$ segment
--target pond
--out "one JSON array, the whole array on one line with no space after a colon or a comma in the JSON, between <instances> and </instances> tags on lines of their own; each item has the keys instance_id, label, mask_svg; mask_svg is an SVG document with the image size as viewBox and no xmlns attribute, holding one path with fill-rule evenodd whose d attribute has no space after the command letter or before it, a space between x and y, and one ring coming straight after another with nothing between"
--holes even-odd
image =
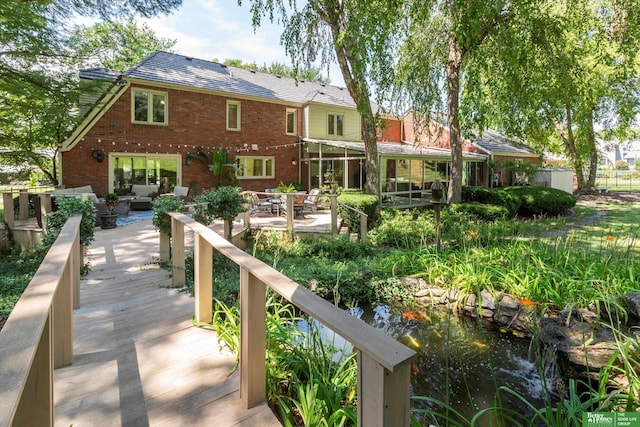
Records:
<instances>
[{"instance_id":1,"label":"pond","mask_svg":"<svg viewBox=\"0 0 640 427\"><path fill-rule=\"evenodd\" d=\"M493 406L497 388L504 386L516 392L537 408L544 407L545 383L539 372L541 363L530 355L530 339L519 338L467 317L460 317L452 313L436 311L425 314L404 311L384 304L373 307L348 309L350 313L398 340L416 351L418 355L412 367L411 382L412 396L427 396L447 403L469 420L481 409ZM502 393L502 406L524 414L528 411L523 403ZM345 343L326 329L321 331L324 340L330 341L339 348ZM425 401L414 401L414 407L438 409L435 405L429 408ZM486 425L480 420L479 426ZM307 327L301 324L303 331Z\"/></svg>"},{"instance_id":2,"label":"pond","mask_svg":"<svg viewBox=\"0 0 640 427\"><path fill-rule=\"evenodd\" d=\"M536 407L544 406L545 384L539 373L539 363L530 356L530 341L495 329L474 319L447 312L435 311L425 314L404 311L385 305L379 305L375 307L350 309L351 313L415 350L419 354L412 368L412 396L427 396L446 402L469 419L480 410L494 405L496 390L501 386L508 387L524 397ZM515 399L503 399L503 405L524 414L526 407Z\"/></svg>"}]
</instances>

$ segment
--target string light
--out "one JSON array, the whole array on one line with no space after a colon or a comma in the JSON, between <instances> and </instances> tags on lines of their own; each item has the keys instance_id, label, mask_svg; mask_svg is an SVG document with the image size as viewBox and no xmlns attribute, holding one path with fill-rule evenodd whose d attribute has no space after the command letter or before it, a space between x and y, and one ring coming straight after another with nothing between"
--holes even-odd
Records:
<instances>
[{"instance_id":1,"label":"string light","mask_svg":"<svg viewBox=\"0 0 640 427\"><path fill-rule=\"evenodd\" d=\"M175 144L175 149L182 149L197 150L201 148L215 151L220 149L224 149L228 152L234 152L238 153L243 152L258 151L259 149L255 149L256 144L249 145L245 143L243 147L225 146L212 146L185 144ZM265 151L301 146L308 143L300 141L301 142L272 145L265 145L261 148ZM146 143L146 147L152 147L152 145L159 150L163 148L174 148L174 143L165 143L150 141ZM133 146L142 147L144 143L129 141L120 141L126 146ZM91 138L83 137L82 142L90 142ZM98 144L102 144L102 138L95 138ZM111 143L112 147L117 145L117 141L112 141ZM122 152L130 152L125 150ZM160 152L157 150L156 154ZM136 150L132 152L138 152Z\"/></svg>"}]
</instances>

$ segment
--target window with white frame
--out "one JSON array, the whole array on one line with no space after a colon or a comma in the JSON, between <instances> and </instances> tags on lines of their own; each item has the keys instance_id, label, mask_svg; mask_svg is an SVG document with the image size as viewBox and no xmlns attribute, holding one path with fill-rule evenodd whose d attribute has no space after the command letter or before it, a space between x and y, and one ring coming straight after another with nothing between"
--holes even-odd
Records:
<instances>
[{"instance_id":1,"label":"window with white frame","mask_svg":"<svg viewBox=\"0 0 640 427\"><path fill-rule=\"evenodd\" d=\"M168 121L168 96L166 92L160 92L143 89L132 89L132 110L131 119L133 123L145 124L166 125Z\"/></svg>"},{"instance_id":2,"label":"window with white frame","mask_svg":"<svg viewBox=\"0 0 640 427\"><path fill-rule=\"evenodd\" d=\"M328 117L327 122L327 131L328 135L339 136L343 136L344 120L344 115L335 113L329 113L327 117Z\"/></svg>"},{"instance_id":3,"label":"window with white frame","mask_svg":"<svg viewBox=\"0 0 640 427\"><path fill-rule=\"evenodd\" d=\"M235 160L237 168L237 179L274 178L274 165L275 161L274 157L254 156L236 156Z\"/></svg>"},{"instance_id":4,"label":"window with white frame","mask_svg":"<svg viewBox=\"0 0 640 427\"><path fill-rule=\"evenodd\" d=\"M287 108L286 111L286 134L293 135L297 134L297 110L295 109Z\"/></svg>"},{"instance_id":5,"label":"window with white frame","mask_svg":"<svg viewBox=\"0 0 640 427\"><path fill-rule=\"evenodd\" d=\"M239 131L241 130L241 105L240 101L235 101L227 100L226 105L226 130Z\"/></svg>"}]
</instances>

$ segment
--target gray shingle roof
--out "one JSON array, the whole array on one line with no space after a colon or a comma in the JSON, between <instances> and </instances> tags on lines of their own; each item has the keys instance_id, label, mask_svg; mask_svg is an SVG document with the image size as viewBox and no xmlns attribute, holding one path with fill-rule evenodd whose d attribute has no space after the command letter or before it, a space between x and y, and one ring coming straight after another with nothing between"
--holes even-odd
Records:
<instances>
[{"instance_id":1,"label":"gray shingle roof","mask_svg":"<svg viewBox=\"0 0 640 427\"><path fill-rule=\"evenodd\" d=\"M534 150L527 146L515 140L508 138L496 131L492 130L485 130L480 137L477 137L469 135L471 141L492 154L507 154L529 156L537 156Z\"/></svg>"},{"instance_id":2,"label":"gray shingle roof","mask_svg":"<svg viewBox=\"0 0 640 427\"><path fill-rule=\"evenodd\" d=\"M155 82L225 92L230 94L243 95L283 101L299 104L313 102L351 108L355 108L355 104L346 88L300 80L296 83L295 79L226 65L176 54L161 51L157 51L124 73L122 76Z\"/></svg>"},{"instance_id":3,"label":"gray shingle roof","mask_svg":"<svg viewBox=\"0 0 640 427\"><path fill-rule=\"evenodd\" d=\"M99 79L114 80L120 76L121 72L108 69L104 68L91 68L89 69L80 70L79 74L80 78L89 79Z\"/></svg>"}]
</instances>

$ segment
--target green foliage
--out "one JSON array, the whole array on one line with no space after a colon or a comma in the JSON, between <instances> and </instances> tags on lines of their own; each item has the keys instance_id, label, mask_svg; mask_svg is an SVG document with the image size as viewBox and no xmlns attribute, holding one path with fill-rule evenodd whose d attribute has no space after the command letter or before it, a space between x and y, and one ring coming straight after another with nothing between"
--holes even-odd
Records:
<instances>
[{"instance_id":1,"label":"green foliage","mask_svg":"<svg viewBox=\"0 0 640 427\"><path fill-rule=\"evenodd\" d=\"M516 182L513 184L520 185L531 184L540 169L539 165L520 159L508 160L502 162L502 169L512 173Z\"/></svg>"},{"instance_id":2,"label":"green foliage","mask_svg":"<svg viewBox=\"0 0 640 427\"><path fill-rule=\"evenodd\" d=\"M180 5L180 0L90 1L52 0L48 1L3 1L0 5L0 44L3 48L0 57L0 73L3 77L0 81L0 126L3 136L1 140L0 163L28 169L40 169L52 183L57 184L58 180L55 160L58 148L82 118L73 112L79 111L77 64L82 62L84 52L74 52L75 45L66 41L73 26L69 21L73 17L99 14L105 18L114 19L124 17L131 18L140 14L150 16L170 11ZM106 40L109 44L95 47L111 51L133 51L138 39L130 36L126 44L114 43L114 39L120 34L110 33Z\"/></svg>"},{"instance_id":3,"label":"green foliage","mask_svg":"<svg viewBox=\"0 0 640 427\"><path fill-rule=\"evenodd\" d=\"M522 202L519 196L511 193L500 188L491 188L476 186L466 186L462 188L462 202L475 202L506 207L509 216L515 216Z\"/></svg>"},{"instance_id":4,"label":"green foliage","mask_svg":"<svg viewBox=\"0 0 640 427\"><path fill-rule=\"evenodd\" d=\"M357 378L356 354L348 349L341 349L323 339L317 325L311 320L307 321L308 331L302 331L299 327L303 319L295 314L295 307L289 304L283 304L271 296L267 303L267 397L270 405L274 407L283 425L293 427L301 420L305 425L322 426L350 426L356 424L355 393ZM238 354L239 350L239 330L240 320L237 306L230 307L219 301L215 301L215 311L212 325L199 325L214 329L218 332L219 342Z\"/></svg>"},{"instance_id":5,"label":"green foliage","mask_svg":"<svg viewBox=\"0 0 640 427\"><path fill-rule=\"evenodd\" d=\"M132 20L125 23L109 19L103 22L99 22L89 27L75 27L68 39L69 48L83 61L83 67L102 67L107 69L124 71L141 61L151 53L158 50L170 52L177 41L163 38L157 38L154 32L144 23L141 28Z\"/></svg>"},{"instance_id":6,"label":"green foliage","mask_svg":"<svg viewBox=\"0 0 640 427\"><path fill-rule=\"evenodd\" d=\"M282 181L280 181L278 185L275 189L275 193L277 194L282 193L291 193L299 191L299 189L294 183L286 184Z\"/></svg>"},{"instance_id":7,"label":"green foliage","mask_svg":"<svg viewBox=\"0 0 640 427\"><path fill-rule=\"evenodd\" d=\"M92 200L79 197L60 197L56 199L57 206L57 210L46 215L45 218L47 232L42 236L42 241L45 246L52 245L62 229L69 217L76 215L82 215L80 227L80 244L84 246L89 246L94 239L96 216L94 204Z\"/></svg>"},{"instance_id":8,"label":"green foliage","mask_svg":"<svg viewBox=\"0 0 640 427\"><path fill-rule=\"evenodd\" d=\"M116 205L117 206L119 200L119 196L115 193L107 193L109 194L105 195L104 199L108 214L112 214L114 209Z\"/></svg>"},{"instance_id":9,"label":"green foliage","mask_svg":"<svg viewBox=\"0 0 640 427\"><path fill-rule=\"evenodd\" d=\"M372 229L377 220L376 216L378 201L378 197L353 191L346 191L339 194L338 199L338 208L337 212L339 217L344 221L344 225L348 227L350 232L360 232L360 214L346 207L347 206L367 214L367 223L368 229Z\"/></svg>"},{"instance_id":10,"label":"green foliage","mask_svg":"<svg viewBox=\"0 0 640 427\"><path fill-rule=\"evenodd\" d=\"M0 281L0 326L7 319L13 308L22 295L46 254L46 250L38 249L39 250L26 251L19 254L3 255L0 259L0 276L3 278Z\"/></svg>"},{"instance_id":11,"label":"green foliage","mask_svg":"<svg viewBox=\"0 0 640 427\"><path fill-rule=\"evenodd\" d=\"M506 207L489 204L485 204L476 202L471 202L469 203L453 204L448 206L448 210L456 213L460 213L471 216L484 221L494 221L498 219L503 219L509 216L509 212Z\"/></svg>"},{"instance_id":12,"label":"green foliage","mask_svg":"<svg viewBox=\"0 0 640 427\"><path fill-rule=\"evenodd\" d=\"M152 219L152 223L157 230L166 235L171 236L171 217L166 212L184 212L185 209L184 204L181 200L170 196L158 196L153 202L154 215Z\"/></svg>"},{"instance_id":13,"label":"green foliage","mask_svg":"<svg viewBox=\"0 0 640 427\"><path fill-rule=\"evenodd\" d=\"M567 211L575 206L577 200L575 196L564 191L552 188L547 188L531 186L506 187L505 191L520 197L522 203L518 211L519 215L527 216L542 215L553 216L565 214Z\"/></svg>"},{"instance_id":14,"label":"green foliage","mask_svg":"<svg viewBox=\"0 0 640 427\"><path fill-rule=\"evenodd\" d=\"M432 212L388 209L383 209L380 213L381 216L377 226L369 233L369 238L374 245L379 246L400 247L408 249L418 249L426 246L433 242L435 237L435 225Z\"/></svg>"},{"instance_id":15,"label":"green foliage","mask_svg":"<svg viewBox=\"0 0 640 427\"><path fill-rule=\"evenodd\" d=\"M211 223L213 219L218 218L228 221L232 221L241 213L246 211L249 201L246 197L242 195L242 188L233 186L224 186L199 194L194 200L196 203L204 205L198 207L196 215L197 220L207 225Z\"/></svg>"}]
</instances>

